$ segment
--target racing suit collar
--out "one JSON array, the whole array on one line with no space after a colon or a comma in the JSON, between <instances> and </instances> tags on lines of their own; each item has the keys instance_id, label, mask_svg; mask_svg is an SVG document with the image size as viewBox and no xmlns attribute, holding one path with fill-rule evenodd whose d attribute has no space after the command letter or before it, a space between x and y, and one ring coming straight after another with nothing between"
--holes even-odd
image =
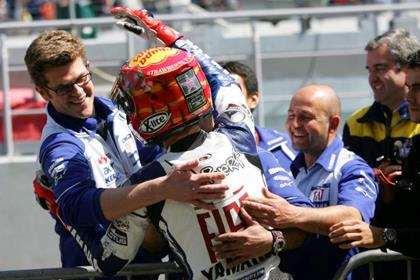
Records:
<instances>
[{"instance_id":1,"label":"racing suit collar","mask_svg":"<svg viewBox=\"0 0 420 280\"><path fill-rule=\"evenodd\" d=\"M202 129L198 132L190 135L186 137L171 145L169 150L172 152L183 152L194 148L202 144L205 139L206 134Z\"/></svg>"}]
</instances>

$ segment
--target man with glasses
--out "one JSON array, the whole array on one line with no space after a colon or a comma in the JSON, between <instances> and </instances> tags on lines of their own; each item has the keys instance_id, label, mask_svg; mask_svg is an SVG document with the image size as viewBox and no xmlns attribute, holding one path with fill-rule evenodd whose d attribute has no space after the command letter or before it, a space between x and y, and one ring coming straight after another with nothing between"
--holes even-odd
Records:
<instances>
[{"instance_id":1,"label":"man with glasses","mask_svg":"<svg viewBox=\"0 0 420 280\"><path fill-rule=\"evenodd\" d=\"M127 123L127 117L110 100L94 96L94 87L88 65L83 42L66 31L48 31L41 34L30 44L25 56L25 62L36 89L48 103L46 110L47 122L43 130L41 145L37 160L39 175L33 183L41 205L49 209L56 222L55 230L60 237L60 244L61 259L63 267L71 267L89 264L83 250L86 244L82 244L83 237L80 232L100 233L105 231L111 222L138 209L166 199L190 203L202 208L213 208L205 200L224 198L228 186L221 184L208 185L210 181L222 180L225 176L222 172L193 174L190 170L198 165L198 161L191 161L174 167L167 175L138 184L138 172L143 165L156 157L162 150L158 147L146 147L135 137ZM160 256L148 255L148 250L156 250L154 240L145 238L143 247L135 257L134 262L147 262L160 261ZM154 232L152 226L148 230ZM150 237L157 237L151 233Z\"/></svg>"},{"instance_id":2,"label":"man with glasses","mask_svg":"<svg viewBox=\"0 0 420 280\"><path fill-rule=\"evenodd\" d=\"M69 94L74 90L74 86L76 85L82 88L86 86L91 80L92 79L92 75L89 71L88 73L84 74L81 76L74 82L64 85L58 87L54 89L51 88L46 85L44 87L54 92L59 96L63 96ZM90 68L88 64L86 64L86 68Z\"/></svg>"}]
</instances>

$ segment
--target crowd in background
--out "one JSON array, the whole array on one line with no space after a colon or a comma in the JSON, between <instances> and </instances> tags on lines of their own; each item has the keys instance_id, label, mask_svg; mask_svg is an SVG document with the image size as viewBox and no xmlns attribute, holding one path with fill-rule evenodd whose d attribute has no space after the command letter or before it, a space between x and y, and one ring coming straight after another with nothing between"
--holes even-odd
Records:
<instances>
[{"instance_id":1,"label":"crowd in background","mask_svg":"<svg viewBox=\"0 0 420 280\"><path fill-rule=\"evenodd\" d=\"M133 8L144 8L152 12L159 13L171 13L171 6L177 1L169 0L76 0L72 1L66 0L24 0L20 1L10 0L0 0L0 21L20 20L24 21L39 20L61 19L69 17L69 3L73 2L76 3L76 13L77 17L96 17L110 15L110 9L114 6L125 6ZM187 0L209 11L221 11L238 10L243 9L242 0ZM400 0L326 0L320 2L329 5L358 4L400 2ZM296 7L313 6L312 0L291 0L286 2L294 2Z\"/></svg>"}]
</instances>

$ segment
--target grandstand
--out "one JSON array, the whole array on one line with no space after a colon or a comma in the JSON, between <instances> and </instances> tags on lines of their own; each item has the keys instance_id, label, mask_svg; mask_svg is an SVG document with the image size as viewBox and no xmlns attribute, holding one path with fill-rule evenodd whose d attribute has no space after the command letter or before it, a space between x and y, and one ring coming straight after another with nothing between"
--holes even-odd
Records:
<instances>
[{"instance_id":1,"label":"grandstand","mask_svg":"<svg viewBox=\"0 0 420 280\"><path fill-rule=\"evenodd\" d=\"M314 82L330 84L339 93L343 104L343 118L356 109L372 101L366 75L364 45L369 39L393 26L406 27L420 38L419 3L410 3L375 5L320 7L296 7L295 1L286 0L249 1L242 2L244 10L211 13L195 6L187 6L184 14L157 14L158 18L171 22L189 38L217 60L239 60L254 67L260 80L264 97L256 114L257 121L266 126L281 130L291 94L302 85ZM9 95L0 99L2 110L2 124L0 150L1 175L0 222L2 226L0 233L0 270L60 267L57 238L53 231L53 224L47 213L36 204L31 187L34 171L35 153L39 144L39 129L44 121L41 108L45 105L34 92L23 63L25 49L36 33L47 28L72 26L75 30L84 25L97 26L99 30L95 38L85 39L92 66L98 95L106 96L119 66L134 53L149 46L145 42L112 27L115 19L104 18L56 20L33 22L0 22L1 74L0 91ZM303 6L316 6L315 1ZM327 4L320 0L319 4ZM257 2L262 4L254 7Z\"/></svg>"}]
</instances>

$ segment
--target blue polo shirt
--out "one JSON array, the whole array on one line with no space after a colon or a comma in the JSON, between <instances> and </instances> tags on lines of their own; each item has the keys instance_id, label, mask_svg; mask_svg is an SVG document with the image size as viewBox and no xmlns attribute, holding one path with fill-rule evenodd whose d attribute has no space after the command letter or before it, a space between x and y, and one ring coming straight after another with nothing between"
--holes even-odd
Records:
<instances>
[{"instance_id":1,"label":"blue polo shirt","mask_svg":"<svg viewBox=\"0 0 420 280\"><path fill-rule=\"evenodd\" d=\"M314 164L306 169L303 153L299 153L291 166L291 170L296 180L297 187L303 192L316 207L320 208L335 205L345 205L354 207L358 209L365 222L369 223L374 214L375 202L378 192L378 188L375 180L373 171L363 159L344 148L341 138L337 137L332 144L327 147ZM359 249L343 250L332 244L327 236L317 235L305 246L286 254L286 259L287 270L292 274L294 279L331 279L342 263L347 262L350 257L358 252Z\"/></svg>"}]
</instances>

